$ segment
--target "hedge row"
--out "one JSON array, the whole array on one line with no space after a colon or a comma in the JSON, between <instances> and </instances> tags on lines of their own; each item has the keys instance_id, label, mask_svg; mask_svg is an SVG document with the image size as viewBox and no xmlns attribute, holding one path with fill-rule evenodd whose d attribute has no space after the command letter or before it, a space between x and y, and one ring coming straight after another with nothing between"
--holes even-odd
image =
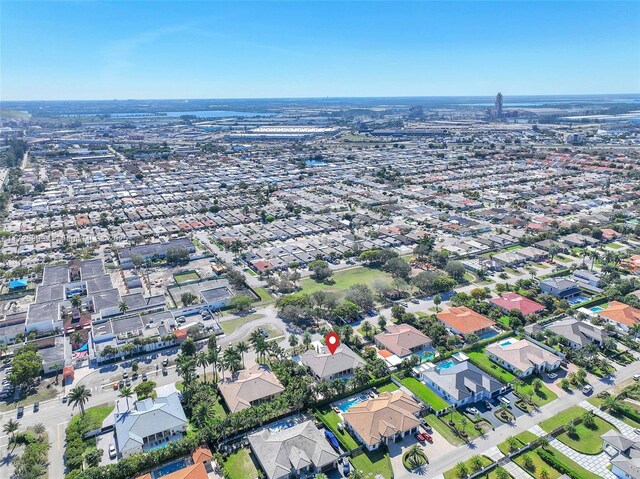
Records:
<instances>
[{"instance_id":1,"label":"hedge row","mask_svg":"<svg viewBox=\"0 0 640 479\"><path fill-rule=\"evenodd\" d=\"M572 479L585 479L582 475L566 467L565 464L557 460L555 456L549 452L541 448L536 451L539 457L545 462L562 474L566 474L568 476Z\"/></svg>"}]
</instances>

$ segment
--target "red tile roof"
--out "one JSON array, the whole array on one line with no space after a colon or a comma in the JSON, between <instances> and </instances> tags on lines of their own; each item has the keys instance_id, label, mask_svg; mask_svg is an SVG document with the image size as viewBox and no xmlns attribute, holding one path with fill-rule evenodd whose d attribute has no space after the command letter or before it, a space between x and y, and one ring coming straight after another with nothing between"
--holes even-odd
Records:
<instances>
[{"instance_id":1,"label":"red tile roof","mask_svg":"<svg viewBox=\"0 0 640 479\"><path fill-rule=\"evenodd\" d=\"M508 311L517 310L521 312L525 316L545 309L545 306L513 292L503 294L501 297L489 299L492 303Z\"/></svg>"}]
</instances>

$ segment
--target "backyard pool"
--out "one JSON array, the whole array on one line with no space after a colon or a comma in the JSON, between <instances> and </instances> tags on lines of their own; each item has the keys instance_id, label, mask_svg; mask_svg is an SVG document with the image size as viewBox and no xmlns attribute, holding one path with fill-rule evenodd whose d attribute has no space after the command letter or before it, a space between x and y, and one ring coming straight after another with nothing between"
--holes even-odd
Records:
<instances>
[{"instance_id":1,"label":"backyard pool","mask_svg":"<svg viewBox=\"0 0 640 479\"><path fill-rule=\"evenodd\" d=\"M281 422L276 423L269 427L270 432L277 432L290 428L296 424L293 420L289 419L290 420L279 421Z\"/></svg>"},{"instance_id":2,"label":"backyard pool","mask_svg":"<svg viewBox=\"0 0 640 479\"><path fill-rule=\"evenodd\" d=\"M422 362L430 361L436 357L436 353L435 353L431 351L422 351L418 353L415 354L420 358L421 363Z\"/></svg>"},{"instance_id":3,"label":"backyard pool","mask_svg":"<svg viewBox=\"0 0 640 479\"><path fill-rule=\"evenodd\" d=\"M595 306L589 309L595 313L597 313L603 310L604 308L601 306Z\"/></svg>"},{"instance_id":4,"label":"backyard pool","mask_svg":"<svg viewBox=\"0 0 640 479\"><path fill-rule=\"evenodd\" d=\"M184 468L188 466L187 460L184 458L182 458L159 467L155 469L152 475L154 479L158 479L162 477L166 476Z\"/></svg>"},{"instance_id":5,"label":"backyard pool","mask_svg":"<svg viewBox=\"0 0 640 479\"><path fill-rule=\"evenodd\" d=\"M351 407L355 405L364 402L370 398L365 394L361 394L361 395L349 398L337 404L337 407L343 412L347 412Z\"/></svg>"},{"instance_id":6,"label":"backyard pool","mask_svg":"<svg viewBox=\"0 0 640 479\"><path fill-rule=\"evenodd\" d=\"M590 298L586 296L582 295L577 295L566 299L572 306L584 303L584 302L589 301Z\"/></svg>"},{"instance_id":7,"label":"backyard pool","mask_svg":"<svg viewBox=\"0 0 640 479\"><path fill-rule=\"evenodd\" d=\"M437 365L436 368L440 370L450 368L458 364L456 361L452 360L447 360Z\"/></svg>"}]
</instances>

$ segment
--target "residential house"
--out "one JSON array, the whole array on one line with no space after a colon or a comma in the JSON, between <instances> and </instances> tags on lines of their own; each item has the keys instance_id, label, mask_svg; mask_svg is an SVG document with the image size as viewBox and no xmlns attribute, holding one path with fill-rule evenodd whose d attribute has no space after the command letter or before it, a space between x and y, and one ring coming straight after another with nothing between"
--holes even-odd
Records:
<instances>
[{"instance_id":1,"label":"residential house","mask_svg":"<svg viewBox=\"0 0 640 479\"><path fill-rule=\"evenodd\" d=\"M431 389L453 406L458 407L465 404L471 404L481 400L485 400L498 395L502 388L502 384L470 362L466 360L454 364L447 362L446 367L425 363L413 369L413 373Z\"/></svg>"},{"instance_id":2,"label":"residential house","mask_svg":"<svg viewBox=\"0 0 640 479\"><path fill-rule=\"evenodd\" d=\"M285 389L277 378L266 365L257 364L247 369L243 370L236 374L231 378L225 380L218 384L218 388L224 399L228 408L232 413L249 408L264 402L269 402L282 393Z\"/></svg>"},{"instance_id":3,"label":"residential house","mask_svg":"<svg viewBox=\"0 0 640 479\"><path fill-rule=\"evenodd\" d=\"M606 308L597 313L600 318L609 323L612 324L624 332L627 332L633 325L640 323L640 310L617 301L611 301Z\"/></svg>"},{"instance_id":4,"label":"residential house","mask_svg":"<svg viewBox=\"0 0 640 479\"><path fill-rule=\"evenodd\" d=\"M501 253L497 253L491 256L492 260L504 266L520 266L524 264L528 259L524 256L520 255L519 252L507 251Z\"/></svg>"},{"instance_id":5,"label":"residential house","mask_svg":"<svg viewBox=\"0 0 640 479\"><path fill-rule=\"evenodd\" d=\"M620 267L621 267L635 274L640 274L640 255L634 255L626 259L623 259L620 263Z\"/></svg>"},{"instance_id":6,"label":"residential house","mask_svg":"<svg viewBox=\"0 0 640 479\"><path fill-rule=\"evenodd\" d=\"M120 456L125 457L135 454L146 452L173 440L182 438L187 428L187 420L177 392L173 392L167 395L136 401L131 410L115 413L115 428L117 449Z\"/></svg>"},{"instance_id":7,"label":"residential house","mask_svg":"<svg viewBox=\"0 0 640 479\"><path fill-rule=\"evenodd\" d=\"M341 344L332 355L329 351L326 346L318 342L314 342L311 349L300 355L301 363L308 367L317 378L329 381L336 379L345 379L351 376L356 368L365 368L365 362L352 350L347 345Z\"/></svg>"},{"instance_id":8,"label":"residential house","mask_svg":"<svg viewBox=\"0 0 640 479\"><path fill-rule=\"evenodd\" d=\"M441 312L436 315L438 320L448 329L454 334L458 334L464 337L470 334L481 336L492 331L495 324L495 322L485 316L478 313L465 306L453 307L447 310Z\"/></svg>"},{"instance_id":9,"label":"residential house","mask_svg":"<svg viewBox=\"0 0 640 479\"><path fill-rule=\"evenodd\" d=\"M490 302L494 304L506 312L509 312L515 310L519 311L524 316L531 314L537 313L545 309L545 306L527 298L514 292L508 292L497 298L490 299Z\"/></svg>"},{"instance_id":10,"label":"residential house","mask_svg":"<svg viewBox=\"0 0 640 479\"><path fill-rule=\"evenodd\" d=\"M581 291L577 283L571 280L561 277L556 278L548 278L540 282L540 289L544 292L549 294L559 299L567 299L581 294Z\"/></svg>"},{"instance_id":11,"label":"residential house","mask_svg":"<svg viewBox=\"0 0 640 479\"><path fill-rule=\"evenodd\" d=\"M380 333L375 336L375 342L378 347L386 349L395 355L401 358L424 351L433 351L432 344L432 340L414 327L407 324L401 324L397 325L389 324L384 332Z\"/></svg>"},{"instance_id":12,"label":"residential house","mask_svg":"<svg viewBox=\"0 0 640 479\"><path fill-rule=\"evenodd\" d=\"M572 279L579 283L583 283L583 285L589 285L593 287L599 288L601 279L599 275L590 271L586 270L576 270L573 272Z\"/></svg>"},{"instance_id":13,"label":"residential house","mask_svg":"<svg viewBox=\"0 0 640 479\"><path fill-rule=\"evenodd\" d=\"M261 467L264 471L268 479L288 479L294 477L312 476L314 472L327 471L335 467L339 456L329 444L321 431L314 425L313 421L308 420L284 429L272 429L268 427L247 436L251 448Z\"/></svg>"},{"instance_id":14,"label":"residential house","mask_svg":"<svg viewBox=\"0 0 640 479\"><path fill-rule=\"evenodd\" d=\"M551 371L557 369L560 365L562 358L531 342L525 339L517 340L513 337L508 339L492 344L486 348L486 354L493 361L507 369L515 373L518 377L523 378L535 373L545 371Z\"/></svg>"},{"instance_id":15,"label":"residential house","mask_svg":"<svg viewBox=\"0 0 640 479\"><path fill-rule=\"evenodd\" d=\"M534 261L538 262L547 260L549 255L545 250L539 248L533 247L525 247L518 250L517 251L518 254L525 257L529 261Z\"/></svg>"},{"instance_id":16,"label":"residential house","mask_svg":"<svg viewBox=\"0 0 640 479\"><path fill-rule=\"evenodd\" d=\"M595 344L602 347L609 334L606 330L587 321L583 321L573 318L566 318L543 327L537 324L525 326L525 331L531 334L538 332L544 329L564 338L571 349L581 349L591 343Z\"/></svg>"},{"instance_id":17,"label":"residential house","mask_svg":"<svg viewBox=\"0 0 640 479\"><path fill-rule=\"evenodd\" d=\"M640 435L630 439L614 429L613 429L600 436L603 441L605 449L609 455L611 466L611 471L617 478L624 479L636 479L640 477Z\"/></svg>"},{"instance_id":18,"label":"residential house","mask_svg":"<svg viewBox=\"0 0 640 479\"><path fill-rule=\"evenodd\" d=\"M408 434L416 433L421 423L418 416L423 407L407 393L401 390L390 392L384 392L373 398L352 406L343 415L346 426L365 447L370 451L378 448L382 445L388 445Z\"/></svg>"}]
</instances>

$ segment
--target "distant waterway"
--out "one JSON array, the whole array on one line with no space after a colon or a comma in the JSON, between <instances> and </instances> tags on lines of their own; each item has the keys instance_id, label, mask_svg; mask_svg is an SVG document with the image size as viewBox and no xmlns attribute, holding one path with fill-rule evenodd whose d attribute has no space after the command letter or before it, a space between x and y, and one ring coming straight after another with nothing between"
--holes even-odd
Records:
<instances>
[{"instance_id":1,"label":"distant waterway","mask_svg":"<svg viewBox=\"0 0 640 479\"><path fill-rule=\"evenodd\" d=\"M105 114L111 118L160 118L165 117L174 118L178 118L182 116L190 116L198 118L219 118L242 117L264 117L275 116L271 113L248 112L215 110L198 110L196 111L180 111L158 112L134 112L112 113ZM87 112L89 113L66 114L60 116L71 117L96 116L102 114L95 112Z\"/></svg>"}]
</instances>

